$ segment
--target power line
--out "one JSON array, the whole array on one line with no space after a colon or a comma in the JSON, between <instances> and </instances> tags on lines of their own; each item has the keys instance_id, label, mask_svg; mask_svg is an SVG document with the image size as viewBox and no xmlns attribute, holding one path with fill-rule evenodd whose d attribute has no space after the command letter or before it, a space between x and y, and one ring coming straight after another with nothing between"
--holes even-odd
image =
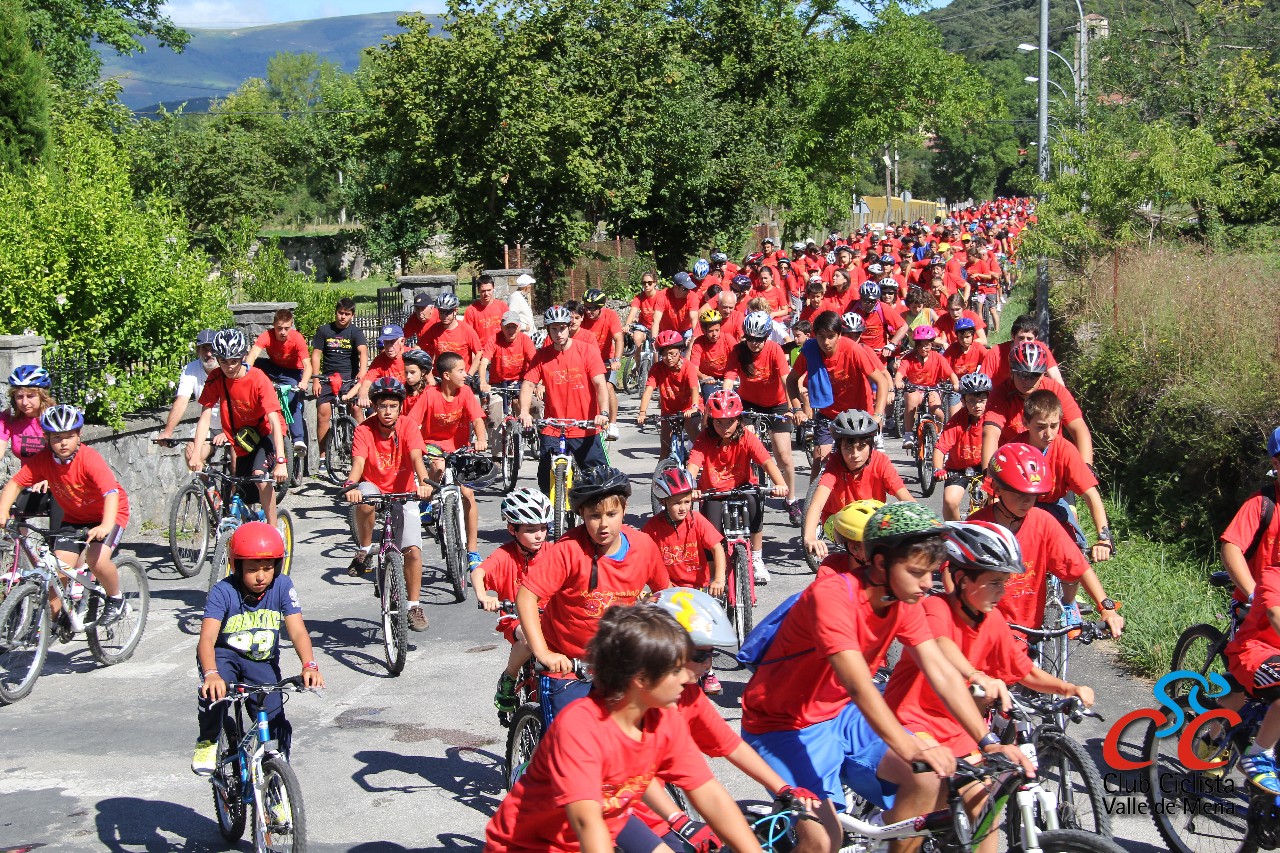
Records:
<instances>
[{"instance_id":1,"label":"power line","mask_svg":"<svg viewBox=\"0 0 1280 853\"><path fill-rule=\"evenodd\" d=\"M980 48L1014 43L1016 38L1012 37L1004 40L989 43L974 45L969 45L953 48L954 51L964 51L978 49ZM1074 31L1078 28L1078 24L1050 30L1050 34L1070 31ZM1038 37L1035 36L1025 36L1022 41L1031 41Z\"/></svg>"}]
</instances>

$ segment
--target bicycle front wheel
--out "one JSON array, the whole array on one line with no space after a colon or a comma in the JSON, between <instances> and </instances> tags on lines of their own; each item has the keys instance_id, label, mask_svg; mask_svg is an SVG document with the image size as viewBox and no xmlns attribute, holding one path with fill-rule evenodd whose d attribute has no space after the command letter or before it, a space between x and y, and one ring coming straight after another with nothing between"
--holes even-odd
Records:
<instances>
[{"instance_id":1,"label":"bicycle front wheel","mask_svg":"<svg viewBox=\"0 0 1280 853\"><path fill-rule=\"evenodd\" d=\"M239 761L237 749L229 743L225 727L219 734L217 750L217 767L211 778L213 803L220 833L226 842L234 844L242 838L246 824L246 811L241 792L241 783L238 765Z\"/></svg>"},{"instance_id":2,"label":"bicycle front wheel","mask_svg":"<svg viewBox=\"0 0 1280 853\"><path fill-rule=\"evenodd\" d=\"M12 704L26 697L31 691L43 668L50 640L50 615L42 590L35 583L20 583L12 588L0 606L0 703Z\"/></svg>"},{"instance_id":3,"label":"bicycle front wheel","mask_svg":"<svg viewBox=\"0 0 1280 853\"><path fill-rule=\"evenodd\" d=\"M1124 853L1123 849L1108 838L1096 836L1081 830L1061 829L1039 833L1038 840L1043 853Z\"/></svg>"},{"instance_id":4,"label":"bicycle front wheel","mask_svg":"<svg viewBox=\"0 0 1280 853\"><path fill-rule=\"evenodd\" d=\"M397 551L389 550L383 559L380 571L383 639L386 663L389 673L394 676L402 672L407 658L408 642L407 599L404 573L403 556Z\"/></svg>"},{"instance_id":5,"label":"bicycle front wheel","mask_svg":"<svg viewBox=\"0 0 1280 853\"><path fill-rule=\"evenodd\" d=\"M208 589L212 590L217 583L231 574L229 546L234 530L224 530L219 533L210 564L209 583Z\"/></svg>"},{"instance_id":6,"label":"bicycle front wheel","mask_svg":"<svg viewBox=\"0 0 1280 853\"><path fill-rule=\"evenodd\" d=\"M894 391L894 399L892 405L892 415L895 427L895 438L901 439L906 437L905 424L905 391Z\"/></svg>"},{"instance_id":7,"label":"bicycle front wheel","mask_svg":"<svg viewBox=\"0 0 1280 853\"><path fill-rule=\"evenodd\" d=\"M1221 631L1213 625L1201 623L1189 627L1180 635L1174 647L1171 664L1171 671L1187 670L1204 675L1213 672L1225 676L1227 672L1227 664L1223 653L1227 640ZM1177 696L1185 695L1193 681L1182 679L1171 685L1170 695Z\"/></svg>"},{"instance_id":8,"label":"bicycle front wheel","mask_svg":"<svg viewBox=\"0 0 1280 853\"><path fill-rule=\"evenodd\" d=\"M506 786L509 791L525 771L543 734L543 718L541 709L537 703L529 703L522 706L517 710L509 730L506 754L506 765L507 771Z\"/></svg>"},{"instance_id":9,"label":"bicycle front wheel","mask_svg":"<svg viewBox=\"0 0 1280 853\"><path fill-rule=\"evenodd\" d=\"M511 492L517 484L522 453L520 427L514 423L508 423L503 429L503 455L501 467L502 480L501 489L504 494Z\"/></svg>"},{"instance_id":10,"label":"bicycle front wheel","mask_svg":"<svg viewBox=\"0 0 1280 853\"><path fill-rule=\"evenodd\" d=\"M745 549L741 547L735 547L730 561L732 574L732 585L730 607L728 615L734 626L738 647L741 647L751 627L751 588L754 581Z\"/></svg>"},{"instance_id":11,"label":"bicycle front wheel","mask_svg":"<svg viewBox=\"0 0 1280 853\"><path fill-rule=\"evenodd\" d=\"M814 477L810 483L803 504L806 515L815 495L819 484L820 477ZM811 571L816 573L819 567L821 560L812 554L804 545L802 540L801 547L807 565ZM823 529L823 525L820 523L817 531L819 540L824 538Z\"/></svg>"},{"instance_id":12,"label":"bicycle front wheel","mask_svg":"<svg viewBox=\"0 0 1280 853\"><path fill-rule=\"evenodd\" d=\"M349 416L345 415L335 418L327 435L323 454L326 458L331 481L339 485L349 477L352 461L352 445L356 424L355 420Z\"/></svg>"},{"instance_id":13,"label":"bicycle front wheel","mask_svg":"<svg viewBox=\"0 0 1280 853\"><path fill-rule=\"evenodd\" d=\"M930 421L925 421L921 426L917 450L917 467L920 480L921 496L927 498L933 494L935 487L933 456L937 437L935 425Z\"/></svg>"},{"instance_id":14,"label":"bicycle front wheel","mask_svg":"<svg viewBox=\"0 0 1280 853\"><path fill-rule=\"evenodd\" d=\"M284 545L284 557L281 571L282 575L290 575L294 550L294 524L292 516L287 510L277 509L277 519L276 526L281 535Z\"/></svg>"},{"instance_id":15,"label":"bicycle front wheel","mask_svg":"<svg viewBox=\"0 0 1280 853\"><path fill-rule=\"evenodd\" d=\"M88 629L87 638L89 647L94 658L103 665L113 665L126 661L132 656L144 633L149 609L149 589L145 573L140 563L132 558L116 558L115 563L119 577L120 591L123 601L123 613L117 621L108 626L94 624ZM96 594L90 605L89 618L95 621L101 613L107 599Z\"/></svg>"},{"instance_id":16,"label":"bicycle front wheel","mask_svg":"<svg viewBox=\"0 0 1280 853\"><path fill-rule=\"evenodd\" d=\"M186 578L193 577L199 572L211 549L211 534L212 526L206 503L204 486L197 482L190 482L171 499L169 517L169 542L172 561L179 574Z\"/></svg>"},{"instance_id":17,"label":"bicycle front wheel","mask_svg":"<svg viewBox=\"0 0 1280 853\"><path fill-rule=\"evenodd\" d=\"M1035 740L1037 759L1037 777L1041 787L1055 797L1058 824L1060 828L1081 830L1098 835L1109 836L1111 832L1111 819L1104 806L1106 796L1102 780L1094 762L1081 745L1069 736L1057 730L1038 731ZM1009 836L1012 846L1021 842L1021 814L1012 799L1009 811ZM1037 815L1038 829L1045 829L1044 817Z\"/></svg>"},{"instance_id":18,"label":"bicycle front wheel","mask_svg":"<svg viewBox=\"0 0 1280 853\"><path fill-rule=\"evenodd\" d=\"M551 541L557 540L567 531L570 513L568 498L567 465L562 463L555 466L553 470L551 500L553 508L552 528L549 532Z\"/></svg>"},{"instance_id":19,"label":"bicycle front wheel","mask_svg":"<svg viewBox=\"0 0 1280 853\"><path fill-rule=\"evenodd\" d=\"M306 849L306 824L301 787L295 773L281 754L268 754L262 762L261 794L264 813L255 818L255 833L261 833L261 844L254 844L258 849L294 853L303 853Z\"/></svg>"},{"instance_id":20,"label":"bicycle front wheel","mask_svg":"<svg viewBox=\"0 0 1280 853\"><path fill-rule=\"evenodd\" d=\"M440 507L446 573L457 603L465 600L468 586L467 558L462 526L462 510L460 498L457 494L448 494L443 497Z\"/></svg>"},{"instance_id":21,"label":"bicycle front wheel","mask_svg":"<svg viewBox=\"0 0 1280 853\"><path fill-rule=\"evenodd\" d=\"M1041 659L1038 665L1051 675L1066 680L1068 650L1070 642L1066 634L1043 640L1039 644ZM1055 592L1055 584L1050 584L1049 594L1046 600L1043 622L1043 628L1050 631L1066 626L1065 609L1060 600L1060 591Z\"/></svg>"}]
</instances>

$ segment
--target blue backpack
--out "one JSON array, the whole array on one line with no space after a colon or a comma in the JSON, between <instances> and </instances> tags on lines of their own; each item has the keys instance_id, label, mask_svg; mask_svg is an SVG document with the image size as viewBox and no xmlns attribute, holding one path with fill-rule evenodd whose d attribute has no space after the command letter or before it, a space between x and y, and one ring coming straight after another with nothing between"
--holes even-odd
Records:
<instances>
[{"instance_id":1,"label":"blue backpack","mask_svg":"<svg viewBox=\"0 0 1280 853\"><path fill-rule=\"evenodd\" d=\"M804 592L803 590L788 598L756 624L744 640L736 657L739 662L753 671L762 666L789 660L814 651L814 647L778 657L766 659L768 651L788 613ZM845 582L851 602L853 601L853 587L847 576L841 575Z\"/></svg>"}]
</instances>

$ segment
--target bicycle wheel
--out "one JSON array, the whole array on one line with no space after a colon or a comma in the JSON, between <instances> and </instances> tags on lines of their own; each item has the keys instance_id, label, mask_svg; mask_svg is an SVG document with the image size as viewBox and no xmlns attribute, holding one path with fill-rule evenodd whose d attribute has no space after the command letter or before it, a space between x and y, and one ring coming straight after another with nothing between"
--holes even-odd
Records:
<instances>
[{"instance_id":1,"label":"bicycle wheel","mask_svg":"<svg viewBox=\"0 0 1280 853\"><path fill-rule=\"evenodd\" d=\"M269 754L263 759L261 780L263 809L265 813L255 820L255 829L262 832L261 845L254 845L263 850L303 853L306 849L306 822L301 787L295 773L281 754Z\"/></svg>"},{"instance_id":2,"label":"bicycle wheel","mask_svg":"<svg viewBox=\"0 0 1280 853\"><path fill-rule=\"evenodd\" d=\"M934 493L935 485L933 455L937 437L935 424L931 420L927 420L922 424L918 441L917 453L917 468L920 479L921 497L928 498Z\"/></svg>"},{"instance_id":3,"label":"bicycle wheel","mask_svg":"<svg viewBox=\"0 0 1280 853\"><path fill-rule=\"evenodd\" d=\"M1039 666L1048 673L1060 679L1066 679L1068 650L1070 642L1066 635L1043 640L1039 643L1040 658ZM1066 625L1065 609L1060 600L1060 592L1055 592L1054 585L1050 583L1050 589L1046 601L1043 623L1044 630L1054 630Z\"/></svg>"},{"instance_id":4,"label":"bicycle wheel","mask_svg":"<svg viewBox=\"0 0 1280 853\"><path fill-rule=\"evenodd\" d=\"M635 391L635 387L633 374L636 364L632 355L628 354L624 354L620 359L619 366L619 374L621 385L621 391L629 395Z\"/></svg>"},{"instance_id":5,"label":"bicycle wheel","mask_svg":"<svg viewBox=\"0 0 1280 853\"><path fill-rule=\"evenodd\" d=\"M739 649L751 628L751 593L754 580L745 549L737 546L733 551L730 561L733 587L728 616L734 627Z\"/></svg>"},{"instance_id":6,"label":"bicycle wheel","mask_svg":"<svg viewBox=\"0 0 1280 853\"><path fill-rule=\"evenodd\" d=\"M199 482L190 482L179 491L170 502L169 523L169 544L172 561L179 574L186 578L193 577L199 572L211 549L211 524L205 498L205 490Z\"/></svg>"},{"instance_id":7,"label":"bicycle wheel","mask_svg":"<svg viewBox=\"0 0 1280 853\"><path fill-rule=\"evenodd\" d=\"M235 747L230 744L225 729L218 737L218 765L211 779L213 803L220 833L226 842L234 844L242 838L246 823L246 810L241 793L238 753Z\"/></svg>"},{"instance_id":8,"label":"bicycle wheel","mask_svg":"<svg viewBox=\"0 0 1280 853\"><path fill-rule=\"evenodd\" d=\"M665 790L679 809L684 812L693 820L702 821L703 819L700 814L688 799L685 791L674 784L668 783L665 786Z\"/></svg>"},{"instance_id":9,"label":"bicycle wheel","mask_svg":"<svg viewBox=\"0 0 1280 853\"><path fill-rule=\"evenodd\" d=\"M810 483L804 501L803 506L806 514L817 490L820 478L813 478ZM805 560L810 570L816 573L821 561L807 550L802 543L801 550L803 551ZM823 528L822 524L818 525L818 539L824 539Z\"/></svg>"},{"instance_id":10,"label":"bicycle wheel","mask_svg":"<svg viewBox=\"0 0 1280 853\"><path fill-rule=\"evenodd\" d=\"M541 709L537 703L530 703L521 706L516 712L509 730L506 751L506 786L509 791L525 771L543 734L543 718Z\"/></svg>"},{"instance_id":11,"label":"bicycle wheel","mask_svg":"<svg viewBox=\"0 0 1280 853\"><path fill-rule=\"evenodd\" d=\"M551 528L549 532L550 541L555 541L567 531L569 522L570 510L568 501L567 464L562 463L555 465L553 472L551 498L553 509L553 515Z\"/></svg>"},{"instance_id":12,"label":"bicycle wheel","mask_svg":"<svg viewBox=\"0 0 1280 853\"><path fill-rule=\"evenodd\" d=\"M119 620L108 626L92 625L87 632L88 645L94 658L103 665L114 665L128 660L133 654L143 635L149 610L149 589L145 573L140 563L132 558L115 559L123 602L123 613ZM105 598L96 594L89 606L89 620L95 620L105 604Z\"/></svg>"},{"instance_id":13,"label":"bicycle wheel","mask_svg":"<svg viewBox=\"0 0 1280 853\"><path fill-rule=\"evenodd\" d=\"M408 642L407 597L402 554L394 550L388 550L379 569L379 576L383 579L381 585L381 598L383 641L386 662L389 673L394 676L402 672L407 658Z\"/></svg>"},{"instance_id":14,"label":"bicycle wheel","mask_svg":"<svg viewBox=\"0 0 1280 853\"><path fill-rule=\"evenodd\" d=\"M1043 853L1123 853L1123 849L1110 839L1096 836L1080 830L1061 829L1039 833L1038 840Z\"/></svg>"},{"instance_id":15,"label":"bicycle wheel","mask_svg":"<svg viewBox=\"0 0 1280 853\"><path fill-rule=\"evenodd\" d=\"M229 576L231 571L229 552L230 539L234 532L234 528L220 532L218 536L210 563L209 590L222 579Z\"/></svg>"},{"instance_id":16,"label":"bicycle wheel","mask_svg":"<svg viewBox=\"0 0 1280 853\"><path fill-rule=\"evenodd\" d=\"M1219 629L1211 625L1201 623L1189 627L1180 635L1174 647L1170 671L1187 670L1204 675L1212 671L1225 677L1228 669L1223 651L1228 640ZM1183 679L1174 682L1170 687L1170 695L1176 697L1185 695L1193 682Z\"/></svg>"},{"instance_id":17,"label":"bicycle wheel","mask_svg":"<svg viewBox=\"0 0 1280 853\"><path fill-rule=\"evenodd\" d=\"M1228 730L1220 719L1214 718L1200 725L1194 733L1183 731L1160 739L1155 733L1175 716L1170 710L1163 721L1149 724L1143 747L1143 760L1150 762L1141 781L1149 809L1158 830L1168 848L1176 853L1245 853L1259 849L1257 843L1251 840L1249 821L1251 786L1236 769L1239 756L1238 746L1228 736ZM1179 756L1182 737L1190 737L1196 757L1209 761L1228 760L1224 767L1207 771L1194 770L1187 767ZM1177 701L1186 719L1193 719L1197 714L1182 698ZM1252 738L1253 730L1242 733L1246 743Z\"/></svg>"},{"instance_id":18,"label":"bicycle wheel","mask_svg":"<svg viewBox=\"0 0 1280 853\"><path fill-rule=\"evenodd\" d=\"M638 358L638 372L636 378L636 391L637 395L642 394L647 382L648 377L655 362L656 356L654 352L646 346L641 352Z\"/></svg>"},{"instance_id":19,"label":"bicycle wheel","mask_svg":"<svg viewBox=\"0 0 1280 853\"><path fill-rule=\"evenodd\" d=\"M0 605L0 703L12 704L26 697L31 691L42 670L50 640L50 614L39 585L32 583L20 583L13 587Z\"/></svg>"},{"instance_id":20,"label":"bicycle wheel","mask_svg":"<svg viewBox=\"0 0 1280 853\"><path fill-rule=\"evenodd\" d=\"M327 460L330 479L337 485L346 480L350 472L352 461L351 452L354 433L357 425L354 419L346 414L334 419L325 442L323 453Z\"/></svg>"},{"instance_id":21,"label":"bicycle wheel","mask_svg":"<svg viewBox=\"0 0 1280 853\"><path fill-rule=\"evenodd\" d=\"M501 491L505 494L511 492L517 484L522 453L520 430L519 426L513 423L508 423L503 430L503 436L501 474Z\"/></svg>"},{"instance_id":22,"label":"bicycle wheel","mask_svg":"<svg viewBox=\"0 0 1280 853\"><path fill-rule=\"evenodd\" d=\"M905 415L905 391L895 391L892 406L892 415L895 427L894 430L894 437L898 439L904 438L906 434L904 425Z\"/></svg>"},{"instance_id":23,"label":"bicycle wheel","mask_svg":"<svg viewBox=\"0 0 1280 853\"><path fill-rule=\"evenodd\" d=\"M294 447L289 467L289 476L286 484L286 488L294 488L300 485L305 477L307 455L307 449Z\"/></svg>"},{"instance_id":24,"label":"bicycle wheel","mask_svg":"<svg viewBox=\"0 0 1280 853\"><path fill-rule=\"evenodd\" d=\"M295 543L294 534L295 527L292 515L287 510L277 509L277 529L280 533L284 543L284 557L281 570L282 575L289 575L291 570Z\"/></svg>"},{"instance_id":25,"label":"bicycle wheel","mask_svg":"<svg viewBox=\"0 0 1280 853\"><path fill-rule=\"evenodd\" d=\"M456 603L466 600L468 575L466 550L461 523L462 510L459 496L455 494L447 494L442 499L440 507L446 573L453 590Z\"/></svg>"},{"instance_id":26,"label":"bicycle wheel","mask_svg":"<svg viewBox=\"0 0 1280 853\"><path fill-rule=\"evenodd\" d=\"M1056 799L1058 824L1060 828L1081 830L1098 835L1109 836L1111 832L1111 819L1104 807L1106 796L1102 780L1094 762L1080 744L1061 731L1051 729L1036 732L1037 775L1040 786ZM1021 848L1021 812L1012 798L1008 810L1008 836L1011 849ZM1046 825L1044 816L1037 814L1037 829L1043 830Z\"/></svg>"}]
</instances>

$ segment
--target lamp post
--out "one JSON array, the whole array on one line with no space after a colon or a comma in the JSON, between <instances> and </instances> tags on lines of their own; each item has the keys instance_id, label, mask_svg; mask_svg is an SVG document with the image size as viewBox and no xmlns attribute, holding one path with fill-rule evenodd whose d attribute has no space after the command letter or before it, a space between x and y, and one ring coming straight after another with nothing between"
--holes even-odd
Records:
<instances>
[{"instance_id":1,"label":"lamp post","mask_svg":"<svg viewBox=\"0 0 1280 853\"><path fill-rule=\"evenodd\" d=\"M1057 51L1050 50L1047 52L1056 57L1067 66L1072 80L1078 119L1081 124L1081 130L1084 116L1086 98L1085 85L1081 67L1074 65ZM1020 52L1033 52L1039 50L1038 46L1027 43L1020 43L1017 47ZM1038 78L1028 76L1023 79L1027 82L1036 82ZM1063 97L1067 97L1065 91Z\"/></svg>"},{"instance_id":2,"label":"lamp post","mask_svg":"<svg viewBox=\"0 0 1280 853\"><path fill-rule=\"evenodd\" d=\"M1070 96L1066 93L1065 89L1054 81L1048 80L1049 84L1055 88L1063 95L1064 99L1070 100ZM1039 83L1039 78L1035 76L1026 76L1023 81L1030 83Z\"/></svg>"}]
</instances>

